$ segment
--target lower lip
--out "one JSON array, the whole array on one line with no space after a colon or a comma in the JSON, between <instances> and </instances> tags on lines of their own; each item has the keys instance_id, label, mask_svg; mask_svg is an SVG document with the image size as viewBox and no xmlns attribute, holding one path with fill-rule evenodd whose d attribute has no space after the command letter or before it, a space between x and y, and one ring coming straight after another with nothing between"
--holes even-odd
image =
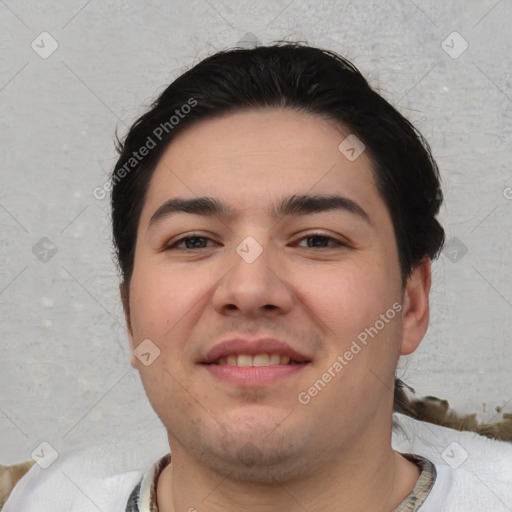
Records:
<instances>
[{"instance_id":1,"label":"lower lip","mask_svg":"<svg viewBox=\"0 0 512 512\"><path fill-rule=\"evenodd\" d=\"M260 367L243 367L227 365L219 365L215 364L203 365L213 376L241 386L259 386L272 383L279 380L296 374L308 366L309 363L289 365L272 365Z\"/></svg>"}]
</instances>

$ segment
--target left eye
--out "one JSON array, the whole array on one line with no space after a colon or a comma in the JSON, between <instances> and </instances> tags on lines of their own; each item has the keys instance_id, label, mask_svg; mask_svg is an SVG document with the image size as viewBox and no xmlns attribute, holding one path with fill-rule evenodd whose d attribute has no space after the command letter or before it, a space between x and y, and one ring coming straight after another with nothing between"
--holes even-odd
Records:
<instances>
[{"instance_id":1,"label":"left eye","mask_svg":"<svg viewBox=\"0 0 512 512\"><path fill-rule=\"evenodd\" d=\"M331 247L335 247L344 246L345 244L335 238L319 233L312 233L314 234L309 234L301 238L299 238L297 242L306 241L307 244L307 248L329 248L329 242L331 242ZM186 249L190 250L207 248L207 246L203 243L207 241L213 241L209 238L200 236L191 236L187 237L184 237L165 247L164 250L181 249ZM178 247L184 243L186 247ZM312 241L311 246L307 241Z\"/></svg>"},{"instance_id":2,"label":"left eye","mask_svg":"<svg viewBox=\"0 0 512 512\"><path fill-rule=\"evenodd\" d=\"M331 237L321 234L317 234L313 233L303 237L299 239L299 241L306 240L312 240L314 241L312 246L308 244L308 248L312 247L323 248L329 246L323 245L323 242L334 242L334 247L339 246L344 246L345 244ZM314 243L320 241L320 245Z\"/></svg>"}]
</instances>

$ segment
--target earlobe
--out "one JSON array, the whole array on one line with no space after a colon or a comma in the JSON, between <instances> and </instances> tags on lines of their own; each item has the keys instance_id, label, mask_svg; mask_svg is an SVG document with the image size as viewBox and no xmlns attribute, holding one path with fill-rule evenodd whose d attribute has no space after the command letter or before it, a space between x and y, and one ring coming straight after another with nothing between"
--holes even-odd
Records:
<instances>
[{"instance_id":1,"label":"earlobe","mask_svg":"<svg viewBox=\"0 0 512 512\"><path fill-rule=\"evenodd\" d=\"M428 327L429 317L429 293L431 285L431 260L426 255L418 266L414 268L407 281L403 301L403 334L401 350L401 355L407 355L415 351L418 347L425 334Z\"/></svg>"}]
</instances>

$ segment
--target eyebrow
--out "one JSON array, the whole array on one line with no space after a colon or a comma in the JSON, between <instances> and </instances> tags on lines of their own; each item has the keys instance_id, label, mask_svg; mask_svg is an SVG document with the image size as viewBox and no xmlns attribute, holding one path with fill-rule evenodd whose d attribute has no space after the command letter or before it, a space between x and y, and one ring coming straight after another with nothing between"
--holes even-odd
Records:
<instances>
[{"instance_id":1,"label":"eyebrow","mask_svg":"<svg viewBox=\"0 0 512 512\"><path fill-rule=\"evenodd\" d=\"M278 204L271 206L269 216L276 218L291 215L297 216L336 210L343 211L356 215L371 225L372 224L368 215L362 207L351 199L338 195L294 195L283 198ZM210 217L217 217L227 219L233 219L237 217L235 210L215 198L209 197L200 197L191 199L175 198L170 199L160 206L153 214L148 225L148 229L169 217L181 213L195 214Z\"/></svg>"}]
</instances>

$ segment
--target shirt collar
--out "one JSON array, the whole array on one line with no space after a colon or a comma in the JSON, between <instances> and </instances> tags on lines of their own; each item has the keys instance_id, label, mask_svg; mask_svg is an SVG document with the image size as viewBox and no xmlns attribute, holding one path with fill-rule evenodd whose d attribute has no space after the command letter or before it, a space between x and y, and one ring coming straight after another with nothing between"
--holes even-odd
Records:
<instances>
[{"instance_id":1,"label":"shirt collar","mask_svg":"<svg viewBox=\"0 0 512 512\"><path fill-rule=\"evenodd\" d=\"M161 471L171 462L171 454L168 453L152 464L144 474L139 482L130 495L126 507L125 512L158 512L157 497L157 484ZM417 512L426 499L432 488L435 482L437 473L435 466L431 461L421 456L414 454L400 454L417 465L420 470L420 475L414 488L404 500L395 508L393 512Z\"/></svg>"},{"instance_id":2,"label":"shirt collar","mask_svg":"<svg viewBox=\"0 0 512 512\"><path fill-rule=\"evenodd\" d=\"M126 507L125 512L158 512L157 497L157 484L161 471L171 462L171 454L169 453L159 459L150 466L143 475L141 479L130 495Z\"/></svg>"}]
</instances>

